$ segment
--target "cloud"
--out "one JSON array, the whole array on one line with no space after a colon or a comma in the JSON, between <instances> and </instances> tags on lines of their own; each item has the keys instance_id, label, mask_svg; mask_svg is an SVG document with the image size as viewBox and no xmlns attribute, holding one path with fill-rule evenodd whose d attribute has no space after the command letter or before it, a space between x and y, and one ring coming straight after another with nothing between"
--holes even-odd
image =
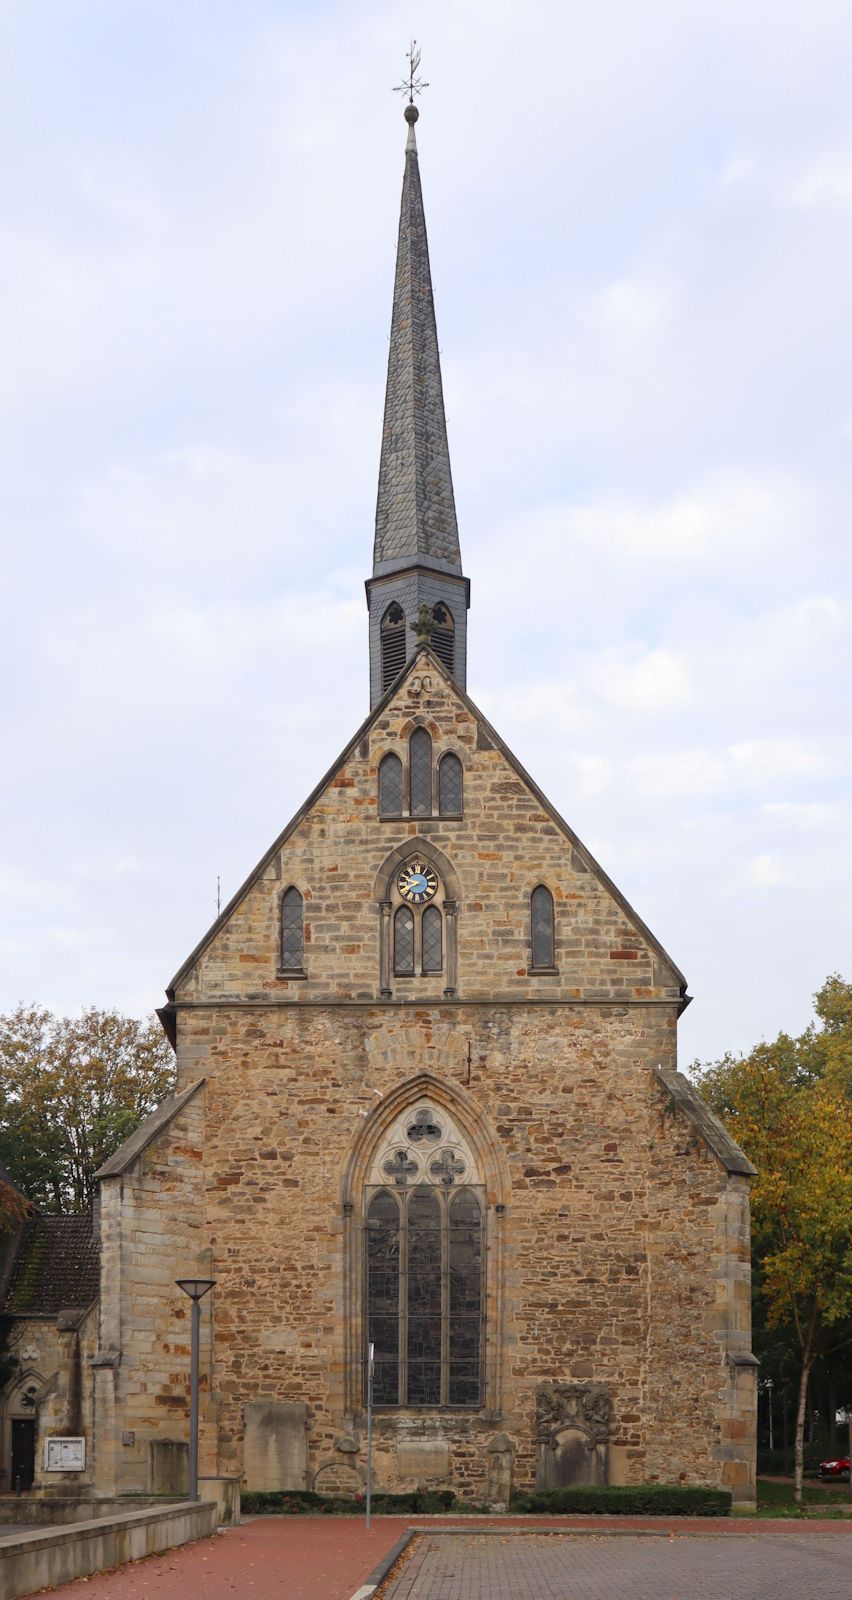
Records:
<instances>
[{"instance_id":1,"label":"cloud","mask_svg":"<svg viewBox=\"0 0 852 1600\"><path fill-rule=\"evenodd\" d=\"M838 206L852 209L852 143L825 150L806 164L792 182L789 191L789 198L792 205L804 209L813 209L826 206Z\"/></svg>"},{"instance_id":2,"label":"cloud","mask_svg":"<svg viewBox=\"0 0 852 1600\"><path fill-rule=\"evenodd\" d=\"M750 882L761 888L772 888L789 881L789 874L777 857L770 854L763 854L753 858L750 862L748 868Z\"/></svg>"},{"instance_id":3,"label":"cloud","mask_svg":"<svg viewBox=\"0 0 852 1600\"><path fill-rule=\"evenodd\" d=\"M590 676L601 698L618 708L644 715L663 715L687 706L693 699L694 691L688 668L684 660L667 649L657 648L631 660L624 657L619 659L610 654L596 667L592 668Z\"/></svg>"}]
</instances>

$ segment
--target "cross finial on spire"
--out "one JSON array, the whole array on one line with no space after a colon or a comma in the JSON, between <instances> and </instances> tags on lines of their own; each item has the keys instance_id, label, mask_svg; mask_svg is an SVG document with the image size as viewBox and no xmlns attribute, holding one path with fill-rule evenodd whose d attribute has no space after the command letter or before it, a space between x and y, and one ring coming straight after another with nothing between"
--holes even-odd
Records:
<instances>
[{"instance_id":1,"label":"cross finial on spire","mask_svg":"<svg viewBox=\"0 0 852 1600\"><path fill-rule=\"evenodd\" d=\"M430 85L418 76L421 59L421 51L417 46L417 41L412 39L406 57L409 63L409 70L408 77L394 87L394 92L398 92L408 95L408 104L413 106L415 97Z\"/></svg>"}]
</instances>

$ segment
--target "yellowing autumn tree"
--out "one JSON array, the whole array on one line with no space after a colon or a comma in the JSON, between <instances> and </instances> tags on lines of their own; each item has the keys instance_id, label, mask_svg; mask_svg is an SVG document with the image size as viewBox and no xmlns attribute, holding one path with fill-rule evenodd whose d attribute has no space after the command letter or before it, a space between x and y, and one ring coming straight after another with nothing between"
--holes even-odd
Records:
<instances>
[{"instance_id":1,"label":"yellowing autumn tree","mask_svg":"<svg viewBox=\"0 0 852 1600\"><path fill-rule=\"evenodd\" d=\"M152 1109L173 1090L174 1056L155 1018L141 1022L116 1012L88 1008L77 1018L58 1018L34 1005L0 1016L0 1161L15 1183L48 1212L83 1211L92 1204L94 1172Z\"/></svg>"},{"instance_id":2,"label":"yellowing autumn tree","mask_svg":"<svg viewBox=\"0 0 852 1600\"><path fill-rule=\"evenodd\" d=\"M805 1412L809 1376L815 1360L852 1341L852 985L833 975L814 998L817 1020L798 1039L782 1034L772 1043L761 1043L745 1058L730 1057L697 1072L699 1088L759 1170L752 1187L752 1229L757 1285L770 1327L789 1323L795 1330L801 1362L795 1441L795 1498L801 1503Z\"/></svg>"}]
</instances>

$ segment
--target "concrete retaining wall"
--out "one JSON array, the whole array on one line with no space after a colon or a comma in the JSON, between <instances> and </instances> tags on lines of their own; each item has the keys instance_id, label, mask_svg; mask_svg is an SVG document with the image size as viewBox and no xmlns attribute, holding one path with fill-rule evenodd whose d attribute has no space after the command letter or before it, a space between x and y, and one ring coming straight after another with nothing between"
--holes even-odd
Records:
<instances>
[{"instance_id":1,"label":"concrete retaining wall","mask_svg":"<svg viewBox=\"0 0 852 1600\"><path fill-rule=\"evenodd\" d=\"M218 1512L214 1502L180 1502L161 1509L145 1509L49 1529L37 1529L0 1540L0 1600L14 1600L126 1562L140 1559L215 1533Z\"/></svg>"}]
</instances>

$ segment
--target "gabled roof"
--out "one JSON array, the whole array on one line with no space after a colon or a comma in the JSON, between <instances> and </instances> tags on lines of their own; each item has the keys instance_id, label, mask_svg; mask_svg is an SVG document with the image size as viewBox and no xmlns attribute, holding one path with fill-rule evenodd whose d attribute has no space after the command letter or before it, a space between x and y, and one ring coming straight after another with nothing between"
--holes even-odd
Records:
<instances>
[{"instance_id":1,"label":"gabled roof","mask_svg":"<svg viewBox=\"0 0 852 1600\"><path fill-rule=\"evenodd\" d=\"M31 1220L24 1228L5 1299L4 1309L7 1315L35 1317L55 1317L59 1312L72 1308L86 1309L99 1294L99 1250L94 1235L92 1214L69 1215L44 1215Z\"/></svg>"},{"instance_id":2,"label":"gabled roof","mask_svg":"<svg viewBox=\"0 0 852 1600\"><path fill-rule=\"evenodd\" d=\"M150 1115L140 1123L134 1131L98 1170L94 1176L99 1179L118 1176L127 1171L159 1133L163 1130L194 1096L206 1080L201 1078L178 1094L167 1099Z\"/></svg>"},{"instance_id":3,"label":"gabled roof","mask_svg":"<svg viewBox=\"0 0 852 1600\"><path fill-rule=\"evenodd\" d=\"M557 811L470 698L450 676L435 654L422 644L294 816L269 848L173 977L166 991L170 1001L174 1000L176 990L249 892L260 879L276 855L392 701L404 681L415 669L422 670L424 659L478 723L480 740L499 750L516 774L534 795L544 811L574 848L586 867L609 893L639 934L670 971L681 992L681 1009L691 1000L686 994L687 980L662 946L578 837Z\"/></svg>"},{"instance_id":4,"label":"gabled roof","mask_svg":"<svg viewBox=\"0 0 852 1600\"><path fill-rule=\"evenodd\" d=\"M719 1119L706 1104L686 1077L677 1070L665 1070L660 1066L653 1069L659 1082L669 1094L672 1102L690 1121L710 1149L729 1173L750 1176L756 1175L757 1169L750 1161Z\"/></svg>"}]
</instances>

